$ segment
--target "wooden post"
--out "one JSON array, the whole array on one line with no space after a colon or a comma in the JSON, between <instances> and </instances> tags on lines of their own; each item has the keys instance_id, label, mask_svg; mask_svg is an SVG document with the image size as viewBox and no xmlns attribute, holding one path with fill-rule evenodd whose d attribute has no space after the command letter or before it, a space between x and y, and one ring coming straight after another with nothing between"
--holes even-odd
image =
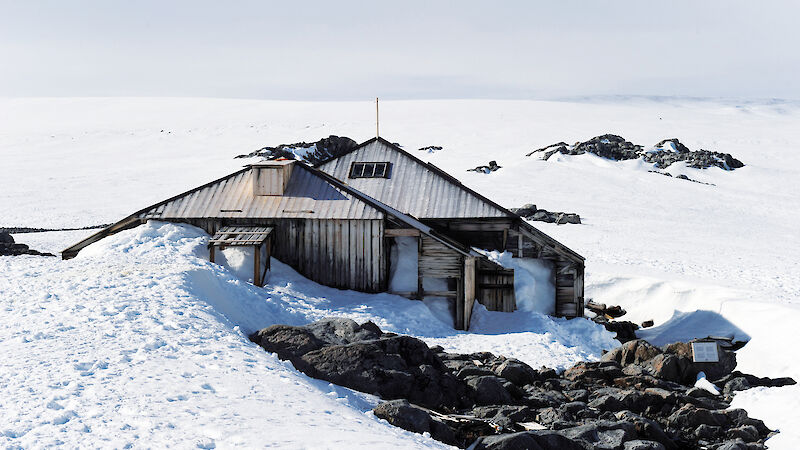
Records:
<instances>
[{"instance_id":1,"label":"wooden post","mask_svg":"<svg viewBox=\"0 0 800 450\"><path fill-rule=\"evenodd\" d=\"M465 277L463 276L457 279L457 291L455 301L456 310L455 317L455 328L459 330L466 330L465 321L465 288L464 290Z\"/></svg>"},{"instance_id":2,"label":"wooden post","mask_svg":"<svg viewBox=\"0 0 800 450\"><path fill-rule=\"evenodd\" d=\"M419 235L418 240L418 278L417 295L417 299L422 300L424 299L423 276L420 270L420 265L421 259L423 255L423 237Z\"/></svg>"},{"instance_id":3,"label":"wooden post","mask_svg":"<svg viewBox=\"0 0 800 450\"><path fill-rule=\"evenodd\" d=\"M464 301L463 324L464 330L468 330L470 325L471 315L472 311L477 295L476 270L476 265L477 259L474 257L466 257L464 264Z\"/></svg>"},{"instance_id":4,"label":"wooden post","mask_svg":"<svg viewBox=\"0 0 800 450\"><path fill-rule=\"evenodd\" d=\"M376 107L376 137L379 137L379 100L377 96L375 101Z\"/></svg>"},{"instance_id":5,"label":"wooden post","mask_svg":"<svg viewBox=\"0 0 800 450\"><path fill-rule=\"evenodd\" d=\"M521 258L523 257L523 245L524 239L522 234L520 233L518 236L518 257Z\"/></svg>"},{"instance_id":6,"label":"wooden post","mask_svg":"<svg viewBox=\"0 0 800 450\"><path fill-rule=\"evenodd\" d=\"M260 261L261 253L261 245L257 245L253 247L255 247L254 263L254 285L258 286L262 286L260 278L261 278L261 265Z\"/></svg>"},{"instance_id":7,"label":"wooden post","mask_svg":"<svg viewBox=\"0 0 800 450\"><path fill-rule=\"evenodd\" d=\"M212 244L211 245L209 248L209 259L211 263L215 262L215 246L216 245Z\"/></svg>"}]
</instances>

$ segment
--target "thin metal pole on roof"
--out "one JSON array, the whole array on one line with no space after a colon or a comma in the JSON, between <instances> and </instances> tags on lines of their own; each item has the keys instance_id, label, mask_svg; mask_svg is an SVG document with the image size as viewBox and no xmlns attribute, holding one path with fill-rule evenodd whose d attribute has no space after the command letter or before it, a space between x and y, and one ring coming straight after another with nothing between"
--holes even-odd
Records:
<instances>
[{"instance_id":1,"label":"thin metal pole on roof","mask_svg":"<svg viewBox=\"0 0 800 450\"><path fill-rule=\"evenodd\" d=\"M377 96L375 101L376 105L376 137L379 137L379 99Z\"/></svg>"}]
</instances>

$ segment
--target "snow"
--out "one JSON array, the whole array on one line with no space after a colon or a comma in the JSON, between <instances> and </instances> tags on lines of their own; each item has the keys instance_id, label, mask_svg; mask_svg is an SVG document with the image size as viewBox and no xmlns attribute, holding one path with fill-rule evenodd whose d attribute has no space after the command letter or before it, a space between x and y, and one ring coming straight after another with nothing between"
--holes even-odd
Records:
<instances>
[{"instance_id":1,"label":"snow","mask_svg":"<svg viewBox=\"0 0 800 450\"><path fill-rule=\"evenodd\" d=\"M555 297L555 287L552 281L554 277L552 263L545 260L522 258L514 258L510 252L489 251L479 250L479 252L485 255L491 260L505 268L514 269L514 282L515 298L518 309L546 314L552 314L556 311L553 300Z\"/></svg>"},{"instance_id":2,"label":"snow","mask_svg":"<svg viewBox=\"0 0 800 450\"><path fill-rule=\"evenodd\" d=\"M392 292L413 292L417 291L418 277L418 238L411 236L401 236L393 238L390 256L390 271L389 290Z\"/></svg>"},{"instance_id":3,"label":"snow","mask_svg":"<svg viewBox=\"0 0 800 450\"><path fill-rule=\"evenodd\" d=\"M712 383L708 381L704 372L699 372L697 378L697 380L694 386L703 389L710 393L715 395L719 395L720 393L719 389Z\"/></svg>"},{"instance_id":4,"label":"snow","mask_svg":"<svg viewBox=\"0 0 800 450\"><path fill-rule=\"evenodd\" d=\"M313 446L313 438L329 432L339 446L415 447L436 445L433 441L392 428L364 414L370 400L304 377L249 343L242 332L263 325L257 315L288 323L302 323L331 314L373 321L390 331L407 332L457 351L488 350L560 369L581 358L593 359L616 342L586 321L555 319L528 311L497 313L475 307L472 333L458 333L433 316L426 304L386 294L370 295L325 288L309 282L275 260L269 286L259 291L220 266L207 263L201 238L177 230L174 244L160 243L160 234L139 237L146 229L127 231L110 257L88 256L65 262L54 258L0 257L0 349L5 359L0 374L0 404L7 419L0 426L4 446L40 447L60 441L66 446L163 446L175 442L223 446ZM580 213L583 224L563 226L534 222L535 226L586 257L586 296L599 302L623 305L632 321L656 320L647 337L663 342L692 335L730 335L751 341L737 353L739 369L759 376L800 376L800 350L795 346L800 294L800 155L795 150L800 139L799 102L631 98L574 102L455 100L382 102L382 135L411 149L438 144L446 150L417 154L507 208L532 203L543 209ZM0 99L0 151L4 172L0 185L0 226L71 227L113 222L132 212L233 171L254 160L233 160L233 156L284 142L314 141L334 133L363 141L374 135L372 102L295 102L178 98ZM653 166L638 160L613 162L591 155L555 155L548 161L523 155L550 143L579 141L609 132L646 146L674 136L689 147L730 153L747 165L734 171L692 169L676 162L667 170L714 186L692 183L647 172ZM737 393L734 404L783 432L768 441L771 448L800 449L800 387L763 388ZM89 231L14 235L37 250L58 251L93 233ZM488 175L465 171L493 159L504 168ZM243 303L250 315L238 313Z\"/></svg>"}]
</instances>

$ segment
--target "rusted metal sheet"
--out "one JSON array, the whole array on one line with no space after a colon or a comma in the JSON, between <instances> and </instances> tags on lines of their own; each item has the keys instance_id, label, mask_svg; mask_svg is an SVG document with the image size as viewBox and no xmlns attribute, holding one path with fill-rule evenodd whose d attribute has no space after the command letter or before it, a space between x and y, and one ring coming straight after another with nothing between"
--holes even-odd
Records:
<instances>
[{"instance_id":1,"label":"rusted metal sheet","mask_svg":"<svg viewBox=\"0 0 800 450\"><path fill-rule=\"evenodd\" d=\"M370 142L354 151L322 164L317 168L343 181L350 186L404 213L420 219L429 218L458 218L509 217L509 213L462 185L459 181L435 167L395 149L389 144L379 139ZM349 178L352 162L366 161L391 162L388 177L370 178Z\"/></svg>"}]
</instances>

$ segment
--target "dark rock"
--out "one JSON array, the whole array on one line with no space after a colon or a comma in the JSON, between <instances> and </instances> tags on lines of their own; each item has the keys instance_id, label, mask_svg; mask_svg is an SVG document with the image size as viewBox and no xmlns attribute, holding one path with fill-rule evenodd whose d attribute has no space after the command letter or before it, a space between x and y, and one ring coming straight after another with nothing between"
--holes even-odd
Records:
<instances>
[{"instance_id":1,"label":"dark rock","mask_svg":"<svg viewBox=\"0 0 800 450\"><path fill-rule=\"evenodd\" d=\"M0 244L13 244L15 243L14 239L11 235L10 233L3 231L1 232L0 233Z\"/></svg>"},{"instance_id":2,"label":"dark rock","mask_svg":"<svg viewBox=\"0 0 800 450\"><path fill-rule=\"evenodd\" d=\"M777 387L797 384L795 380L789 377L774 378L764 377L759 377L737 371L733 371L712 382L718 386L724 387L730 382L736 379L740 379L736 384L731 386L731 392L738 390L743 390L748 389L744 386L755 387ZM742 387L738 389L734 389L734 386Z\"/></svg>"},{"instance_id":3,"label":"dark rock","mask_svg":"<svg viewBox=\"0 0 800 450\"><path fill-rule=\"evenodd\" d=\"M452 429L442 422L434 418L425 410L410 404L407 400L392 400L378 405L373 411L376 416L386 420L391 424L406 430L422 434L426 432L430 433L433 438L442 442L454 445L457 443L456 437Z\"/></svg>"},{"instance_id":4,"label":"dark rock","mask_svg":"<svg viewBox=\"0 0 800 450\"><path fill-rule=\"evenodd\" d=\"M303 149L304 156L302 161L308 164L315 166L322 164L322 163L347 153L359 145L358 143L347 137L341 137L332 135L312 143L302 142L290 144L281 144L275 147L264 147L247 154L235 156L239 158L262 157L268 159L277 159L282 158L291 159L295 159L295 153L291 150L296 149Z\"/></svg>"},{"instance_id":5,"label":"dark rock","mask_svg":"<svg viewBox=\"0 0 800 450\"><path fill-rule=\"evenodd\" d=\"M699 439L714 439L718 437L721 433L721 426L715 426L704 424L702 424L695 428L694 433L695 437Z\"/></svg>"},{"instance_id":6,"label":"dark rock","mask_svg":"<svg viewBox=\"0 0 800 450\"><path fill-rule=\"evenodd\" d=\"M625 367L633 364L637 365L649 360L662 353L660 349L643 340L638 339L627 342L620 346L608 352L600 358L603 361L614 361Z\"/></svg>"},{"instance_id":7,"label":"dark rock","mask_svg":"<svg viewBox=\"0 0 800 450\"><path fill-rule=\"evenodd\" d=\"M741 439L745 442L757 442L760 438L758 430L754 426L750 425L744 425L739 427L727 430L727 437L733 439Z\"/></svg>"},{"instance_id":8,"label":"dark rock","mask_svg":"<svg viewBox=\"0 0 800 450\"><path fill-rule=\"evenodd\" d=\"M742 377L736 377L725 383L723 390L723 395L730 395L736 391L741 391L749 389L752 387L749 383L746 378Z\"/></svg>"},{"instance_id":9,"label":"dark rock","mask_svg":"<svg viewBox=\"0 0 800 450\"><path fill-rule=\"evenodd\" d=\"M652 320L647 320L641 323L641 325L642 328L648 328L653 326L654 325L654 321Z\"/></svg>"},{"instance_id":10,"label":"dark rock","mask_svg":"<svg viewBox=\"0 0 800 450\"><path fill-rule=\"evenodd\" d=\"M516 359L511 358L506 360L493 370L495 374L521 387L539 380L539 374L532 368L528 365Z\"/></svg>"},{"instance_id":11,"label":"dark rock","mask_svg":"<svg viewBox=\"0 0 800 450\"><path fill-rule=\"evenodd\" d=\"M566 402L566 397L561 392L553 390L543 390L528 385L525 389L525 395L522 400L525 404L534 408L542 408L556 406L562 403Z\"/></svg>"},{"instance_id":12,"label":"dark rock","mask_svg":"<svg viewBox=\"0 0 800 450\"><path fill-rule=\"evenodd\" d=\"M702 424L714 426L723 426L727 424L728 420L724 412L712 411L687 404L675 411L672 415L667 418L667 422L678 428L689 428L693 429Z\"/></svg>"},{"instance_id":13,"label":"dark rock","mask_svg":"<svg viewBox=\"0 0 800 450\"><path fill-rule=\"evenodd\" d=\"M510 208L510 212L511 211L518 215L522 217L526 217L531 216L536 213L538 209L535 204L526 204L519 208Z\"/></svg>"},{"instance_id":14,"label":"dark rock","mask_svg":"<svg viewBox=\"0 0 800 450\"><path fill-rule=\"evenodd\" d=\"M380 338L383 334L379 328L373 322L367 322L361 325L351 319L341 318L326 318L304 326L304 328L310 332L319 339L329 344L336 345L344 345L356 342L376 339Z\"/></svg>"},{"instance_id":15,"label":"dark rock","mask_svg":"<svg viewBox=\"0 0 800 450\"><path fill-rule=\"evenodd\" d=\"M599 420L594 422L566 429L560 431L563 435L575 440L579 440L587 442L595 448L604 449L619 449L623 448L624 443L638 438L634 425L628 422L620 421L613 421Z\"/></svg>"},{"instance_id":16,"label":"dark rock","mask_svg":"<svg viewBox=\"0 0 800 450\"><path fill-rule=\"evenodd\" d=\"M635 331L639 329L638 325L629 321L604 321L602 324L607 330L616 334L615 338L622 343L625 343L637 339Z\"/></svg>"},{"instance_id":17,"label":"dark rock","mask_svg":"<svg viewBox=\"0 0 800 450\"><path fill-rule=\"evenodd\" d=\"M560 224L580 224L581 222L579 214L569 213L565 213L561 212L557 214L555 221L555 223Z\"/></svg>"},{"instance_id":18,"label":"dark rock","mask_svg":"<svg viewBox=\"0 0 800 450\"><path fill-rule=\"evenodd\" d=\"M545 430L538 430L536 431L529 431L493 436L487 436L479 438L470 448L473 450L586 450L586 447L579 442L569 438L555 431Z\"/></svg>"},{"instance_id":19,"label":"dark rock","mask_svg":"<svg viewBox=\"0 0 800 450\"><path fill-rule=\"evenodd\" d=\"M419 151L423 151L429 153L433 153L442 150L443 147L439 146L425 146L427 147L422 147L417 150Z\"/></svg>"},{"instance_id":20,"label":"dark rock","mask_svg":"<svg viewBox=\"0 0 800 450\"><path fill-rule=\"evenodd\" d=\"M490 161L487 166L478 166L472 169L468 169L467 171L471 171L488 174L498 170L503 167L498 165L496 161Z\"/></svg>"},{"instance_id":21,"label":"dark rock","mask_svg":"<svg viewBox=\"0 0 800 450\"><path fill-rule=\"evenodd\" d=\"M475 402L479 405L508 404L513 401L512 396L504 386L500 378L495 376L478 376L466 378L467 385L473 389Z\"/></svg>"},{"instance_id":22,"label":"dark rock","mask_svg":"<svg viewBox=\"0 0 800 450\"><path fill-rule=\"evenodd\" d=\"M678 161L685 161L689 167L698 168L719 167L725 170L733 170L744 166L744 164L729 154L710 151L701 149L696 151L690 150L676 138L666 139L659 142L654 150L645 151L643 146L634 144L617 135L607 134L601 136L597 136L585 142L579 142L571 146L562 142L535 150L526 156L531 156L536 153L543 153L542 159L546 160L556 153L571 155L578 155L586 153L591 153L604 158L617 161L641 158L661 169L665 168Z\"/></svg>"},{"instance_id":23,"label":"dark rock","mask_svg":"<svg viewBox=\"0 0 800 450\"><path fill-rule=\"evenodd\" d=\"M516 428L516 424L523 422L529 422L536 418L536 411L526 406L494 405L490 406L479 406L472 409L471 414L479 418L487 419L496 424L506 429L512 430Z\"/></svg>"},{"instance_id":24,"label":"dark rock","mask_svg":"<svg viewBox=\"0 0 800 450\"><path fill-rule=\"evenodd\" d=\"M542 209L537 209L535 204L527 204L520 208L512 208L511 211L529 220L560 224L580 224L581 220L579 215L574 213L558 212L552 212Z\"/></svg>"},{"instance_id":25,"label":"dark rock","mask_svg":"<svg viewBox=\"0 0 800 450\"><path fill-rule=\"evenodd\" d=\"M476 366L473 362L461 368L456 374L456 377L463 380L468 377L483 376L492 376L496 374L494 372L484 367Z\"/></svg>"},{"instance_id":26,"label":"dark rock","mask_svg":"<svg viewBox=\"0 0 800 450\"><path fill-rule=\"evenodd\" d=\"M681 357L681 364L684 365L683 382L687 384L693 384L697 376L700 372L704 372L708 380L717 380L731 373L737 365L735 353L725 349L718 345L719 362L715 363L700 363L692 361L693 357L691 342L685 343L680 342L667 345L661 348L666 353L674 354Z\"/></svg>"},{"instance_id":27,"label":"dark rock","mask_svg":"<svg viewBox=\"0 0 800 450\"><path fill-rule=\"evenodd\" d=\"M675 382L681 382L684 378L687 366L685 359L672 354L668 354L662 353L644 363L644 367L650 371L656 377Z\"/></svg>"},{"instance_id":28,"label":"dark rock","mask_svg":"<svg viewBox=\"0 0 800 450\"><path fill-rule=\"evenodd\" d=\"M562 393L566 398L572 402L588 402L589 394L588 390L584 389L575 389L573 390L567 390Z\"/></svg>"},{"instance_id":29,"label":"dark rock","mask_svg":"<svg viewBox=\"0 0 800 450\"><path fill-rule=\"evenodd\" d=\"M633 440L624 443L624 450L665 450L664 445L660 443L652 441L640 440Z\"/></svg>"},{"instance_id":30,"label":"dark rock","mask_svg":"<svg viewBox=\"0 0 800 450\"><path fill-rule=\"evenodd\" d=\"M583 381L592 380L602 380L610 382L614 379L624 375L621 370L618 363L611 361L603 361L599 362L580 362L565 371L563 377L568 380L574 381L579 380Z\"/></svg>"},{"instance_id":31,"label":"dark rock","mask_svg":"<svg viewBox=\"0 0 800 450\"><path fill-rule=\"evenodd\" d=\"M276 353L280 359L287 360L294 362L300 357L308 352L322 348L326 343L304 328L285 325L274 325L257 332L250 336L250 340L256 343L267 351Z\"/></svg>"}]
</instances>

